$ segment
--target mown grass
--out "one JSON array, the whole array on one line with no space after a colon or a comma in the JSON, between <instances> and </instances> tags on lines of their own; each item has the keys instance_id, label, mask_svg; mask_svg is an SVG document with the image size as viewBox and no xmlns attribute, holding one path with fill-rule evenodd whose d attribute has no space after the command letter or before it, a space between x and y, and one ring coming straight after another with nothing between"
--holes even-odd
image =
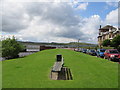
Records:
<instances>
[{"instance_id":1,"label":"mown grass","mask_svg":"<svg viewBox=\"0 0 120 90\"><path fill-rule=\"evenodd\" d=\"M118 86L118 64L114 62L91 56L81 53L63 49L54 49L52 50L45 50L28 56L24 58L13 59L5 61L3 61L3 88L117 88ZM49 77L51 68L53 65L55 61L56 54L62 54L64 58L65 66L69 67L71 70L73 78L73 80L51 80Z\"/></svg>"}]
</instances>

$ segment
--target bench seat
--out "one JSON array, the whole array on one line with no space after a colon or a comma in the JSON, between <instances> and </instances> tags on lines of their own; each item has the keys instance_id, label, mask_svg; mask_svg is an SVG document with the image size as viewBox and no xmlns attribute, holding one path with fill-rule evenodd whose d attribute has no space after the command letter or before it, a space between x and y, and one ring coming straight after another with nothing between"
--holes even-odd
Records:
<instances>
[{"instance_id":1,"label":"bench seat","mask_svg":"<svg viewBox=\"0 0 120 90\"><path fill-rule=\"evenodd\" d=\"M63 58L62 61L58 61L54 63L52 70L53 71L58 72L56 71L61 71L61 69L63 65Z\"/></svg>"}]
</instances>

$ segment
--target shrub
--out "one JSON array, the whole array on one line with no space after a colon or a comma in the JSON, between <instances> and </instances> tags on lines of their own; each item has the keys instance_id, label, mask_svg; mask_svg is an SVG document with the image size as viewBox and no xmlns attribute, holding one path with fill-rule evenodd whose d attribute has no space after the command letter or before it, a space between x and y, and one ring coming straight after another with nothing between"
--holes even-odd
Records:
<instances>
[{"instance_id":1,"label":"shrub","mask_svg":"<svg viewBox=\"0 0 120 90\"><path fill-rule=\"evenodd\" d=\"M8 38L7 39L2 41L2 57L8 58L8 59L12 58L16 58L18 56L19 52L23 50L24 49L23 45L16 40L14 36L12 39Z\"/></svg>"},{"instance_id":2,"label":"shrub","mask_svg":"<svg viewBox=\"0 0 120 90\"><path fill-rule=\"evenodd\" d=\"M120 35L116 35L118 36L114 37L111 43L111 47L112 46L116 48L119 48L120 42Z\"/></svg>"}]
</instances>

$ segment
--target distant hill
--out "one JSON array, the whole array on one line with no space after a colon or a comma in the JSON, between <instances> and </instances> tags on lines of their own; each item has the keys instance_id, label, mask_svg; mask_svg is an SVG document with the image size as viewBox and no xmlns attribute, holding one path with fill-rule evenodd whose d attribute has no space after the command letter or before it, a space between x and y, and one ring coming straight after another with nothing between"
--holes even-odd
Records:
<instances>
[{"instance_id":1,"label":"distant hill","mask_svg":"<svg viewBox=\"0 0 120 90\"><path fill-rule=\"evenodd\" d=\"M66 43L57 43L53 42L49 43L43 42L23 42L19 41L22 43L26 45L28 44L33 45L78 45L78 42L74 42ZM84 43L79 43L79 45L98 45L96 44Z\"/></svg>"}]
</instances>

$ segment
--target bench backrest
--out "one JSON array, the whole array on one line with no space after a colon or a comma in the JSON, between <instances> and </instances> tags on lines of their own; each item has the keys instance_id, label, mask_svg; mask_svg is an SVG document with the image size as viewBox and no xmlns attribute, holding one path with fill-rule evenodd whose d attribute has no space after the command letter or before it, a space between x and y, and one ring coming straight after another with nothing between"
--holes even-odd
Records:
<instances>
[{"instance_id":1,"label":"bench backrest","mask_svg":"<svg viewBox=\"0 0 120 90\"><path fill-rule=\"evenodd\" d=\"M62 61L62 55L58 54L57 56L56 54L57 61Z\"/></svg>"}]
</instances>

